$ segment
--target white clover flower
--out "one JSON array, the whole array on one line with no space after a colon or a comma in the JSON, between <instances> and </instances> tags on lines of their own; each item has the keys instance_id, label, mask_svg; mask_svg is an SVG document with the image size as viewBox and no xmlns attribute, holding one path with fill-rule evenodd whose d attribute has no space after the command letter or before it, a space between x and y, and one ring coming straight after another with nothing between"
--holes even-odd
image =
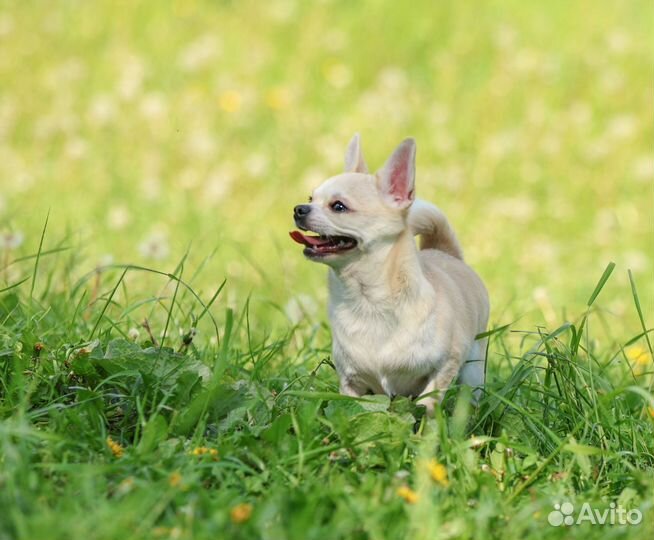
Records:
<instances>
[{"instance_id":1,"label":"white clover flower","mask_svg":"<svg viewBox=\"0 0 654 540\"><path fill-rule=\"evenodd\" d=\"M149 175L142 180L140 185L141 191L145 199L151 201L155 200L159 198L161 193L161 182L158 177L153 175Z\"/></svg>"},{"instance_id":2,"label":"white clover flower","mask_svg":"<svg viewBox=\"0 0 654 540\"><path fill-rule=\"evenodd\" d=\"M629 114L623 114L614 116L609 122L606 131L607 135L615 140L625 140L633 137L637 131L638 127L638 122L636 116Z\"/></svg>"},{"instance_id":3,"label":"white clover flower","mask_svg":"<svg viewBox=\"0 0 654 540\"><path fill-rule=\"evenodd\" d=\"M128 334L128 338L133 341L137 341L140 335L140 331L137 328L133 327L129 329Z\"/></svg>"},{"instance_id":4,"label":"white clover flower","mask_svg":"<svg viewBox=\"0 0 654 540\"><path fill-rule=\"evenodd\" d=\"M654 178L654 155L644 155L637 158L633 166L633 173L635 177L638 181L646 182Z\"/></svg>"},{"instance_id":5,"label":"white clover flower","mask_svg":"<svg viewBox=\"0 0 654 540\"><path fill-rule=\"evenodd\" d=\"M0 16L0 37L5 37L12 33L14 26L14 21L12 17L7 13L2 13Z\"/></svg>"},{"instance_id":6,"label":"white clover flower","mask_svg":"<svg viewBox=\"0 0 654 540\"><path fill-rule=\"evenodd\" d=\"M616 55L620 55L628 52L632 44L632 40L630 35L621 29L617 29L610 33L607 38L607 47L610 52Z\"/></svg>"},{"instance_id":7,"label":"white clover flower","mask_svg":"<svg viewBox=\"0 0 654 540\"><path fill-rule=\"evenodd\" d=\"M110 229L116 230L120 230L125 228L131 221L131 215L129 211L126 206L120 204L110 208L107 215L107 223Z\"/></svg>"},{"instance_id":8,"label":"white clover flower","mask_svg":"<svg viewBox=\"0 0 654 540\"><path fill-rule=\"evenodd\" d=\"M145 66L143 61L138 56L130 55L120 61L121 69L117 86L117 91L120 97L127 101L136 97L141 90L145 77Z\"/></svg>"},{"instance_id":9,"label":"white clover flower","mask_svg":"<svg viewBox=\"0 0 654 540\"><path fill-rule=\"evenodd\" d=\"M395 92L401 92L405 90L408 85L409 78L405 70L396 66L388 66L381 71L378 76L378 81L377 83L381 88Z\"/></svg>"},{"instance_id":10,"label":"white clover flower","mask_svg":"<svg viewBox=\"0 0 654 540\"><path fill-rule=\"evenodd\" d=\"M77 160L81 158L86 154L88 145L86 141L79 137L74 137L67 142L64 151L65 155L72 160Z\"/></svg>"},{"instance_id":11,"label":"white clover flower","mask_svg":"<svg viewBox=\"0 0 654 540\"><path fill-rule=\"evenodd\" d=\"M348 86L352 80L352 73L350 68L345 64L337 62L328 62L323 68L323 74L328 83L337 89L342 89Z\"/></svg>"},{"instance_id":12,"label":"white clover flower","mask_svg":"<svg viewBox=\"0 0 654 540\"><path fill-rule=\"evenodd\" d=\"M109 254L104 254L99 258L98 262L97 267L100 268L112 265L114 263L114 259L113 255Z\"/></svg>"},{"instance_id":13,"label":"white clover flower","mask_svg":"<svg viewBox=\"0 0 654 540\"><path fill-rule=\"evenodd\" d=\"M523 195L517 195L509 197L498 197L491 202L489 210L492 215L497 215L516 222L528 222L534 215L537 207L533 200Z\"/></svg>"},{"instance_id":14,"label":"white clover flower","mask_svg":"<svg viewBox=\"0 0 654 540\"><path fill-rule=\"evenodd\" d=\"M24 234L19 231L3 230L5 231L0 232L0 248L8 251L14 249L18 247L23 243L24 239Z\"/></svg>"},{"instance_id":15,"label":"white clover flower","mask_svg":"<svg viewBox=\"0 0 654 540\"><path fill-rule=\"evenodd\" d=\"M156 260L164 260L169 256L170 250L167 236L161 231L153 231L139 246L139 251L144 258Z\"/></svg>"},{"instance_id":16,"label":"white clover flower","mask_svg":"<svg viewBox=\"0 0 654 540\"><path fill-rule=\"evenodd\" d=\"M116 105L110 96L103 94L94 97L91 102L87 114L88 121L94 126L99 127L109 124L117 115Z\"/></svg>"},{"instance_id":17,"label":"white clover flower","mask_svg":"<svg viewBox=\"0 0 654 540\"><path fill-rule=\"evenodd\" d=\"M266 171L268 167L268 159L265 155L261 154L250 154L246 159L244 165L246 170L251 176L255 177L259 177L263 175Z\"/></svg>"},{"instance_id":18,"label":"white clover flower","mask_svg":"<svg viewBox=\"0 0 654 540\"><path fill-rule=\"evenodd\" d=\"M200 37L191 43L183 49L178 58L178 64L181 69L188 72L192 72L197 71L208 65L215 58L221 53L221 46L216 36L208 34Z\"/></svg>"},{"instance_id":19,"label":"white clover flower","mask_svg":"<svg viewBox=\"0 0 654 540\"><path fill-rule=\"evenodd\" d=\"M332 52L337 52L343 50L347 46L348 42L348 34L340 29L329 29L324 35L322 40L323 42L323 46L328 50Z\"/></svg>"},{"instance_id":20,"label":"white clover flower","mask_svg":"<svg viewBox=\"0 0 654 540\"><path fill-rule=\"evenodd\" d=\"M213 136L207 130L197 130L190 133L185 143L185 148L191 157L204 158L211 158L216 153L216 144Z\"/></svg>"},{"instance_id":21,"label":"white clover flower","mask_svg":"<svg viewBox=\"0 0 654 540\"><path fill-rule=\"evenodd\" d=\"M204 190L204 198L210 203L216 203L221 201L230 191L233 183L236 177L236 172L234 168L231 164L227 163L222 165L222 166L211 171L205 183Z\"/></svg>"},{"instance_id":22,"label":"white clover flower","mask_svg":"<svg viewBox=\"0 0 654 540\"><path fill-rule=\"evenodd\" d=\"M268 17L275 22L282 23L289 21L295 15L296 9L296 3L291 0L276 0L267 4Z\"/></svg>"},{"instance_id":23,"label":"white clover flower","mask_svg":"<svg viewBox=\"0 0 654 540\"><path fill-rule=\"evenodd\" d=\"M150 120L157 120L163 118L167 112L167 103L162 93L149 93L143 97L140 103L140 111L143 117Z\"/></svg>"}]
</instances>

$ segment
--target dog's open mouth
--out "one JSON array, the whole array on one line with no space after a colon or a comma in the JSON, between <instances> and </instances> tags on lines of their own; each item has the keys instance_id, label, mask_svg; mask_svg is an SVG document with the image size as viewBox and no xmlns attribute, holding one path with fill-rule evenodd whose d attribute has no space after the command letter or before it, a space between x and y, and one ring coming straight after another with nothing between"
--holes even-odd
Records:
<instances>
[{"instance_id":1,"label":"dog's open mouth","mask_svg":"<svg viewBox=\"0 0 654 540\"><path fill-rule=\"evenodd\" d=\"M343 236L307 236L296 230L289 233L292 239L296 242L305 246L304 254L308 256L319 256L333 254L337 254L354 248L357 244L356 240L352 238Z\"/></svg>"}]
</instances>

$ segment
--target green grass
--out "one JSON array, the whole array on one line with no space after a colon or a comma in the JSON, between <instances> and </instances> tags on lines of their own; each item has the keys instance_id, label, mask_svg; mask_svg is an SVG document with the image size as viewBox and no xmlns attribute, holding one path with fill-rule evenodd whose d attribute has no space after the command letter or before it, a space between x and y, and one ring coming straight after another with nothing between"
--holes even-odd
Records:
<instances>
[{"instance_id":1,"label":"green grass","mask_svg":"<svg viewBox=\"0 0 654 540\"><path fill-rule=\"evenodd\" d=\"M654 179L651 22L652 3L493 0L486 2L289 1L185 2L0 2L0 510L0 539L221 538L647 538L654 534L654 373L651 332L653 311L651 186ZM471 409L465 389L453 388L433 419L407 399L341 398L331 360L324 269L306 262L289 238L291 209L323 179L340 171L345 143L359 130L368 163L377 167L404 136L417 137L418 195L442 207L459 235L468 260L485 280L492 302L488 387L478 409ZM605 509L612 503L643 512L641 525L551 527L546 520L555 502ZM446 468L447 481L433 481L426 465L433 459ZM249 518L230 515L243 504L252 505Z\"/></svg>"},{"instance_id":2,"label":"green grass","mask_svg":"<svg viewBox=\"0 0 654 540\"><path fill-rule=\"evenodd\" d=\"M199 300L182 300L181 263L177 275L162 276L173 284L171 296L158 304L160 327L150 325L156 344L144 329L134 342L121 331L125 314L139 306L116 300L117 292L134 269L107 269L101 295L85 309L85 289L31 299L17 288L4 294L0 303L0 376L1 534L3 538L395 538L408 536L462 538L642 538L652 531L654 474L654 397L651 392L651 348L634 355L634 343L650 344L643 331L624 343L600 345L594 330L600 318L592 306L614 267L610 265L590 297L588 312L555 329L539 328L524 332L511 325L491 331L489 382L478 409L470 409L468 391L453 388L432 419L410 400L372 396L357 400L340 396L323 327L301 324L259 339L253 337L247 303L240 311L225 310L216 321L219 340L212 346L191 331L211 310ZM565 529L548 526L546 519L556 501L605 509L612 502L643 511L643 523L637 526L576 526ZM447 482L431 480L426 463L433 459L447 468ZM178 317L188 323L186 333L154 337ZM240 504L250 504L253 512L245 523L234 523L230 512ZM406 502L397 491L407 485L417 494L417 502ZM115 456L108 443L108 436L124 449Z\"/></svg>"}]
</instances>

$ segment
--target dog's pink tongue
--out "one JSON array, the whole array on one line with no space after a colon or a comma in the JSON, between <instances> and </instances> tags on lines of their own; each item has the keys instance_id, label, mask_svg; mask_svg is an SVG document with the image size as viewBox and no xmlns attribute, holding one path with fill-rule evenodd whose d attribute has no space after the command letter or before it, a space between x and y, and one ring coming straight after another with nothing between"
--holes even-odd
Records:
<instances>
[{"instance_id":1,"label":"dog's pink tongue","mask_svg":"<svg viewBox=\"0 0 654 540\"><path fill-rule=\"evenodd\" d=\"M289 233L290 237L296 242L303 245L308 246L314 246L323 243L319 237L312 237L304 235L299 231L296 230Z\"/></svg>"}]
</instances>

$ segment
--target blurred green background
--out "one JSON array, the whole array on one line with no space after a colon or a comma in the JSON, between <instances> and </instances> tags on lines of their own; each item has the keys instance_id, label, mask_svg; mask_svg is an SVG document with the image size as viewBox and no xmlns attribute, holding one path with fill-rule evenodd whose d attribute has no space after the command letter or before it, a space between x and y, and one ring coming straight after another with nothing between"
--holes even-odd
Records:
<instances>
[{"instance_id":1,"label":"blurred green background","mask_svg":"<svg viewBox=\"0 0 654 540\"><path fill-rule=\"evenodd\" d=\"M250 293L257 326L272 328L304 312L310 320L324 320L325 269L302 260L301 249L288 238L292 208L325 178L341 171L344 147L354 132L360 131L368 164L377 168L404 136L417 137L418 196L437 203L446 213L460 236L468 261L480 272L491 294L493 323L555 324L580 312L607 263L614 260L618 268L599 301L611 329L631 338L638 330L626 272L632 268L646 307L654 295L652 275L654 150L652 3L645 1L462 2L282 1L77 2L0 1L0 229L2 233L2 287L31 274L34 261L8 262L36 252L48 209L51 215L43 247L65 246L72 249L44 258L42 267L53 272L55 287L64 287L100 264L135 263L171 272L190 245L187 277L206 300L224 278L228 278L222 304L242 305ZM157 290L155 279L129 275L133 295L153 295Z\"/></svg>"}]
</instances>

